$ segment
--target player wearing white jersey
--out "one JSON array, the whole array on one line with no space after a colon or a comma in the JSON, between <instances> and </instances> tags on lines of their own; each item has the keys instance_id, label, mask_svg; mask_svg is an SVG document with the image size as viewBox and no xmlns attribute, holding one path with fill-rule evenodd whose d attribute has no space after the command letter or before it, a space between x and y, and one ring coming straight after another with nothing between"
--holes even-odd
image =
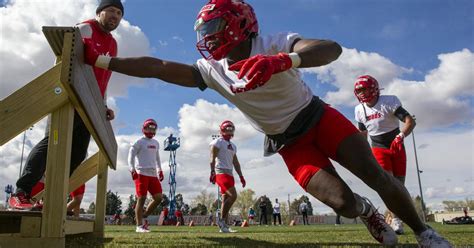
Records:
<instances>
[{"instance_id":1,"label":"player wearing white jersey","mask_svg":"<svg viewBox=\"0 0 474 248\"><path fill-rule=\"evenodd\" d=\"M217 222L221 233L236 232L226 225L227 222L228 214L230 209L237 198L237 193L235 189L235 184L233 174L234 167L244 188L246 183L242 173L240 164L237 157L237 146L229 140L234 136L235 126L231 121L227 120L220 124L220 132L221 136L210 143L210 167L211 171L210 176L210 182L214 184L217 183L220 189L220 192L222 196L222 201L220 217Z\"/></svg>"},{"instance_id":2,"label":"player wearing white jersey","mask_svg":"<svg viewBox=\"0 0 474 248\"><path fill-rule=\"evenodd\" d=\"M130 147L128 159L129 169L135 184L137 198L137 202L135 207L136 221L136 232L149 232L147 217L158 205L162 199L162 189L160 181L164 179L163 170L162 172L159 151L159 142L152 138L155 136L157 125L156 121L152 119L148 119L143 124L142 131L145 136L138 140ZM148 205L144 213L143 210L148 191L152 196L152 200ZM135 164L138 158L138 165Z\"/></svg>"},{"instance_id":3,"label":"player wearing white jersey","mask_svg":"<svg viewBox=\"0 0 474 248\"><path fill-rule=\"evenodd\" d=\"M207 87L215 90L235 105L249 119L256 129L266 134L265 154L279 153L285 161L289 171L300 185L312 195L332 208L341 215L350 218L361 217L373 237L383 244L392 245L397 244L397 237L394 231L384 222L384 218L368 200L352 192L348 186L340 177L330 162L329 158L333 159L356 175L379 194L387 206L413 229L421 245L426 246L449 246L449 242L427 227L418 216L409 194L400 182L382 170L372 155L369 144L347 118L315 96L303 81L297 68L306 68L326 65L337 59L343 50L336 42L327 40L305 39L296 34L288 33L262 37L258 35L258 22L252 7L242 0L210 0L199 12L194 26L198 36L197 49L204 57L193 66L151 57L127 58L112 58L105 56L88 56L85 63L98 65L103 68L137 77L153 77L175 84L187 87L197 87L204 91Z\"/></svg>"},{"instance_id":4,"label":"player wearing white jersey","mask_svg":"<svg viewBox=\"0 0 474 248\"><path fill-rule=\"evenodd\" d=\"M415 121L412 117L403 107L399 99L393 95L380 95L380 88L377 80L369 75L364 75L357 78L354 87L354 92L360 104L355 107L355 118L358 124L359 131L369 135L372 147L372 151L375 157L384 170L399 180L404 184L406 173L406 154L402 139L410 134L416 125ZM403 228L401 220L396 217L392 219L391 224L397 234L403 234ZM405 122L401 131L399 127L399 121Z\"/></svg>"}]
</instances>

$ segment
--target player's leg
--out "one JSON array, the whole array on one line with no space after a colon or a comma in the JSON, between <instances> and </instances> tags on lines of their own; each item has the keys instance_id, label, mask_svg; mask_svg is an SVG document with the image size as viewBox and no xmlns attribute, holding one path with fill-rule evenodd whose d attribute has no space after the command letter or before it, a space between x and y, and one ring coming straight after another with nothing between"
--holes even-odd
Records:
<instances>
[{"instance_id":1,"label":"player's leg","mask_svg":"<svg viewBox=\"0 0 474 248\"><path fill-rule=\"evenodd\" d=\"M372 236L380 242L387 245L391 245L396 244L397 240L396 234L393 231L384 221L369 202L351 191L347 185L340 177L335 170L328 158L329 156L334 155L342 140L358 132L353 125L338 112L336 110L326 106L324 114L316 125L302 137L295 142L283 148L280 152L284 159L288 167L290 172L301 186L312 195L322 202L334 209L335 212L345 217L354 218L358 216L372 220L369 222L365 222Z\"/></svg>"},{"instance_id":2,"label":"player's leg","mask_svg":"<svg viewBox=\"0 0 474 248\"><path fill-rule=\"evenodd\" d=\"M143 227L143 209L145 202L147 194L148 184L148 177L138 174L138 177L134 180L136 189L137 201L135 207L136 230L136 232L144 233L149 231Z\"/></svg>"},{"instance_id":3,"label":"player's leg","mask_svg":"<svg viewBox=\"0 0 474 248\"><path fill-rule=\"evenodd\" d=\"M149 180L148 191L152 196L152 200L148 205L143 217L146 218L148 217L161 202L162 198L162 189L161 184L157 177L150 177Z\"/></svg>"},{"instance_id":4,"label":"player's leg","mask_svg":"<svg viewBox=\"0 0 474 248\"><path fill-rule=\"evenodd\" d=\"M30 194L32 189L36 183L40 181L44 174L46 167L46 162L48 146L49 139L48 135L35 145L29 154L26 161L25 166L20 177L16 183L17 188L15 193L9 198L9 205L11 208L23 210L30 210L33 208L33 204L30 201Z\"/></svg>"},{"instance_id":5,"label":"player's leg","mask_svg":"<svg viewBox=\"0 0 474 248\"><path fill-rule=\"evenodd\" d=\"M406 172L406 168L407 162L405 149L404 148L401 152L393 153L391 157L391 159L393 166L393 173L394 177L398 180L404 185L405 181ZM403 224L403 223L400 218L394 214L393 213L393 217L391 223L390 222L392 228L394 229L396 233L400 235L404 233Z\"/></svg>"},{"instance_id":6,"label":"player's leg","mask_svg":"<svg viewBox=\"0 0 474 248\"><path fill-rule=\"evenodd\" d=\"M79 217L80 211L80 207L85 191L85 184L83 184L71 193L72 200L67 204L67 212L72 212L75 217Z\"/></svg>"},{"instance_id":7,"label":"player's leg","mask_svg":"<svg viewBox=\"0 0 474 248\"><path fill-rule=\"evenodd\" d=\"M222 207L221 218L225 220L227 220L229 212L232 206L236 200L237 198L237 193L235 189L235 187L232 187L228 189L227 190L222 196Z\"/></svg>"},{"instance_id":8,"label":"player's leg","mask_svg":"<svg viewBox=\"0 0 474 248\"><path fill-rule=\"evenodd\" d=\"M370 187L378 193L388 208L408 224L413 229L416 234L426 230L426 226L422 222L417 214L409 194L399 180L382 170L373 156L369 146L364 136L359 134L355 134L345 139L338 148L337 157L338 162L366 183Z\"/></svg>"}]
</instances>

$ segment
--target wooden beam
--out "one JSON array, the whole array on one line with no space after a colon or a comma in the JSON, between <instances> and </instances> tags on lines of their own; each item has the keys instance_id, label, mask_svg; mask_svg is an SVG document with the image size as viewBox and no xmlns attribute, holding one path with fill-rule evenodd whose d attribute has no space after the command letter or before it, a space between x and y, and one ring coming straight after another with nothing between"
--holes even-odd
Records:
<instances>
[{"instance_id":1,"label":"wooden beam","mask_svg":"<svg viewBox=\"0 0 474 248\"><path fill-rule=\"evenodd\" d=\"M94 235L98 237L104 237L104 222L106 210L106 195L107 191L108 169L106 157L105 157L101 151L99 158L99 164L97 174L98 175L97 180L97 186L96 203L95 214Z\"/></svg>"},{"instance_id":2,"label":"wooden beam","mask_svg":"<svg viewBox=\"0 0 474 248\"><path fill-rule=\"evenodd\" d=\"M41 231L41 222L42 218L40 217L33 217L24 216L21 220L21 230L20 232L22 237L40 237Z\"/></svg>"},{"instance_id":3,"label":"wooden beam","mask_svg":"<svg viewBox=\"0 0 474 248\"><path fill-rule=\"evenodd\" d=\"M106 119L106 108L91 66L84 64L84 60L83 56L84 46L79 32L77 29L74 33L64 33L64 42L62 56L63 66L62 70L67 73L61 73L61 82L65 85L71 100L77 111L96 142L100 149L104 151L108 160L108 164L114 169L116 168L117 146L111 124Z\"/></svg>"},{"instance_id":4,"label":"wooden beam","mask_svg":"<svg viewBox=\"0 0 474 248\"><path fill-rule=\"evenodd\" d=\"M90 220L66 220L65 227L65 231L66 235L76 234L85 233L92 233L94 228L94 221Z\"/></svg>"},{"instance_id":5,"label":"wooden beam","mask_svg":"<svg viewBox=\"0 0 474 248\"><path fill-rule=\"evenodd\" d=\"M91 179L96 175L97 175L98 170L97 170L99 162L99 152L98 152L84 162L74 171L69 180L69 193L73 191L83 184L90 180Z\"/></svg>"},{"instance_id":6,"label":"wooden beam","mask_svg":"<svg viewBox=\"0 0 474 248\"><path fill-rule=\"evenodd\" d=\"M73 124L74 114L74 110L71 104L67 103L62 107L52 113L50 132L49 137L45 184L45 191L43 213L43 218L41 230L41 237L52 237L59 238L64 237L64 224L66 213L66 203L67 189L70 167L71 151Z\"/></svg>"},{"instance_id":7,"label":"wooden beam","mask_svg":"<svg viewBox=\"0 0 474 248\"><path fill-rule=\"evenodd\" d=\"M97 170L99 159L99 152L98 152L91 157L90 157L85 161L78 166L69 179L68 193L70 193L86 182L93 178L97 174ZM44 193L44 189L40 191L37 194L32 196L33 198L40 199Z\"/></svg>"},{"instance_id":8,"label":"wooden beam","mask_svg":"<svg viewBox=\"0 0 474 248\"><path fill-rule=\"evenodd\" d=\"M59 81L62 64L58 64L23 87L16 91L0 102L0 146L4 144L35 123L48 114L67 102L68 98L64 88Z\"/></svg>"}]
</instances>

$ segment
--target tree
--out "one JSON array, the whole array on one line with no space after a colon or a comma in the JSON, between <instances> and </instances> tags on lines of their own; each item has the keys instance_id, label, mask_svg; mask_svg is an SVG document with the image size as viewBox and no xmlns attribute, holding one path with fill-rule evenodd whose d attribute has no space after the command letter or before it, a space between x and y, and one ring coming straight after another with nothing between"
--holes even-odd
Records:
<instances>
[{"instance_id":1,"label":"tree","mask_svg":"<svg viewBox=\"0 0 474 248\"><path fill-rule=\"evenodd\" d=\"M91 202L87 211L88 214L95 214L95 209L96 207L94 202Z\"/></svg>"},{"instance_id":2,"label":"tree","mask_svg":"<svg viewBox=\"0 0 474 248\"><path fill-rule=\"evenodd\" d=\"M207 215L207 207L204 205L200 203L198 203L196 207L192 208L190 212L191 215Z\"/></svg>"},{"instance_id":3,"label":"tree","mask_svg":"<svg viewBox=\"0 0 474 248\"><path fill-rule=\"evenodd\" d=\"M162 194L162 200L158 206L152 211L151 215L160 215L164 207L167 207L169 204L169 199L166 194Z\"/></svg>"},{"instance_id":4,"label":"tree","mask_svg":"<svg viewBox=\"0 0 474 248\"><path fill-rule=\"evenodd\" d=\"M281 201L280 204L280 212L282 220L282 223L288 223L290 222L290 218L288 209L288 205L287 202Z\"/></svg>"},{"instance_id":5,"label":"tree","mask_svg":"<svg viewBox=\"0 0 474 248\"><path fill-rule=\"evenodd\" d=\"M306 201L308 205L307 214L309 215L313 215L313 209L312 205L307 196L303 195L298 199L296 199L291 203L290 208L290 212L293 213L301 214L299 207L302 202L305 201Z\"/></svg>"},{"instance_id":6,"label":"tree","mask_svg":"<svg viewBox=\"0 0 474 248\"><path fill-rule=\"evenodd\" d=\"M466 198L465 201L444 201L442 202L444 205L445 210L450 211L458 211L468 207L470 209L474 209L474 201L469 199L470 198Z\"/></svg>"},{"instance_id":7,"label":"tree","mask_svg":"<svg viewBox=\"0 0 474 248\"><path fill-rule=\"evenodd\" d=\"M252 189L248 188L241 191L238 195L237 199L234 205L239 211L241 216L246 219L247 217L249 208L253 206L256 200L254 197L255 193Z\"/></svg>"},{"instance_id":8,"label":"tree","mask_svg":"<svg viewBox=\"0 0 474 248\"><path fill-rule=\"evenodd\" d=\"M117 192L115 193L114 193L110 190L109 190L106 195L106 215L113 215L122 211L122 202L119 197Z\"/></svg>"},{"instance_id":9,"label":"tree","mask_svg":"<svg viewBox=\"0 0 474 248\"><path fill-rule=\"evenodd\" d=\"M199 204L206 206L206 209L211 209L213 205L213 204L216 200L216 197L214 193L207 193L207 191L206 190L202 190L199 195L196 196L192 202L193 203L192 205L196 206Z\"/></svg>"},{"instance_id":10,"label":"tree","mask_svg":"<svg viewBox=\"0 0 474 248\"><path fill-rule=\"evenodd\" d=\"M133 194L132 193L129 197L129 201L127 209L125 211L125 215L131 219L131 220L135 220L135 207L137 200L136 196Z\"/></svg>"},{"instance_id":11,"label":"tree","mask_svg":"<svg viewBox=\"0 0 474 248\"><path fill-rule=\"evenodd\" d=\"M180 209L184 206L185 202L184 204L184 198L182 194L180 193L175 196L176 204L176 209L182 210Z\"/></svg>"}]
</instances>

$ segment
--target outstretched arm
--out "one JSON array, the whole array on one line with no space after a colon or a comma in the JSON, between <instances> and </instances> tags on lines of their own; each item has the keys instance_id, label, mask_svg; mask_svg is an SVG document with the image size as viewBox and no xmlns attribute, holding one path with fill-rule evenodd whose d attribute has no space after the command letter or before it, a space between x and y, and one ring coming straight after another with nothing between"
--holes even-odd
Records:
<instances>
[{"instance_id":1,"label":"outstretched arm","mask_svg":"<svg viewBox=\"0 0 474 248\"><path fill-rule=\"evenodd\" d=\"M297 53L302 61L298 67L298 68L302 68L322 66L330 63L338 58L342 52L341 46L337 43L333 41L328 40L306 39L300 39L293 44L293 48L291 52Z\"/></svg>"},{"instance_id":2,"label":"outstretched arm","mask_svg":"<svg viewBox=\"0 0 474 248\"><path fill-rule=\"evenodd\" d=\"M195 78L197 73L199 73L193 66L170 61L167 61L152 57L121 58L115 57L117 58L111 58L108 69L131 76L146 78L157 78L165 81L171 83L187 87L197 87Z\"/></svg>"}]
</instances>

